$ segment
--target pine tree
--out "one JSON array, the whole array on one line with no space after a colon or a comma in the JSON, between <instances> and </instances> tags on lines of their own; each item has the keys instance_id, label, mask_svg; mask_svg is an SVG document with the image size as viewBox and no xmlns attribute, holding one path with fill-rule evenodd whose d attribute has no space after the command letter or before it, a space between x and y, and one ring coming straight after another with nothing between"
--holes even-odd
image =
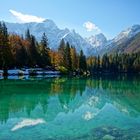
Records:
<instances>
[{"instance_id":1,"label":"pine tree","mask_svg":"<svg viewBox=\"0 0 140 140\"><path fill-rule=\"evenodd\" d=\"M82 50L80 51L79 62L79 68L81 72L83 72L87 70L87 67L86 58Z\"/></svg>"},{"instance_id":2,"label":"pine tree","mask_svg":"<svg viewBox=\"0 0 140 140\"><path fill-rule=\"evenodd\" d=\"M71 47L71 56L72 66L72 70L75 71L78 67L78 58L77 53L75 47Z\"/></svg>"},{"instance_id":3,"label":"pine tree","mask_svg":"<svg viewBox=\"0 0 140 140\"><path fill-rule=\"evenodd\" d=\"M24 47L25 46L21 46L21 48L17 50L16 57L16 66L19 66L21 68L25 66L27 66L27 56L28 58L27 53Z\"/></svg>"},{"instance_id":4,"label":"pine tree","mask_svg":"<svg viewBox=\"0 0 140 140\"><path fill-rule=\"evenodd\" d=\"M59 46L58 51L58 52L60 56L59 60L60 58L59 62L59 66L64 66L65 68L66 64L66 63L65 59L66 61L65 49L66 45L64 39L62 39Z\"/></svg>"},{"instance_id":5,"label":"pine tree","mask_svg":"<svg viewBox=\"0 0 140 140\"><path fill-rule=\"evenodd\" d=\"M100 72L100 56L98 54L97 61L97 67L96 71L99 72Z\"/></svg>"},{"instance_id":6,"label":"pine tree","mask_svg":"<svg viewBox=\"0 0 140 140\"><path fill-rule=\"evenodd\" d=\"M31 40L31 36L30 31L28 28L27 31L25 33L25 38L28 42L29 41Z\"/></svg>"},{"instance_id":7,"label":"pine tree","mask_svg":"<svg viewBox=\"0 0 140 140\"><path fill-rule=\"evenodd\" d=\"M7 71L9 67L10 68L12 66L13 62L13 57L10 49L9 46L8 33L7 28L5 24L6 23L0 23L0 64L1 62L0 66L3 70L4 68L4 74L7 75Z\"/></svg>"},{"instance_id":8,"label":"pine tree","mask_svg":"<svg viewBox=\"0 0 140 140\"><path fill-rule=\"evenodd\" d=\"M69 71L73 70L72 69L72 64L71 57L70 46L68 42L67 42L65 50L66 54L65 52L66 61L65 59L66 63L66 67L68 70Z\"/></svg>"},{"instance_id":9,"label":"pine tree","mask_svg":"<svg viewBox=\"0 0 140 140\"><path fill-rule=\"evenodd\" d=\"M109 60L107 54L104 54L102 58L102 67L103 71L107 71L109 66Z\"/></svg>"},{"instance_id":10,"label":"pine tree","mask_svg":"<svg viewBox=\"0 0 140 140\"><path fill-rule=\"evenodd\" d=\"M43 33L40 45L40 53L43 67L44 66L51 66L51 62L50 53L50 48L48 46L48 41L47 37L45 33Z\"/></svg>"}]
</instances>

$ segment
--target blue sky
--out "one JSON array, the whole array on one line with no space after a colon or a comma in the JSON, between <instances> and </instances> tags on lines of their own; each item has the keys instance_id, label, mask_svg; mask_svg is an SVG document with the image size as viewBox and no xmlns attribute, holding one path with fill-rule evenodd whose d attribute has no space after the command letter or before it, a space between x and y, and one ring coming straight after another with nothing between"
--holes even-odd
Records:
<instances>
[{"instance_id":1,"label":"blue sky","mask_svg":"<svg viewBox=\"0 0 140 140\"><path fill-rule=\"evenodd\" d=\"M19 22L15 16L9 11L10 9L14 11L19 12L22 14L33 15L39 17L48 19L52 19L60 28L64 28L66 27L70 29L74 29L84 37L96 34L100 32L102 32L109 38L111 38L118 34L120 31L134 24L140 24L140 17L139 12L140 4L140 0L4 0L4 1L0 3L0 20L2 20L12 22Z\"/></svg>"}]
</instances>

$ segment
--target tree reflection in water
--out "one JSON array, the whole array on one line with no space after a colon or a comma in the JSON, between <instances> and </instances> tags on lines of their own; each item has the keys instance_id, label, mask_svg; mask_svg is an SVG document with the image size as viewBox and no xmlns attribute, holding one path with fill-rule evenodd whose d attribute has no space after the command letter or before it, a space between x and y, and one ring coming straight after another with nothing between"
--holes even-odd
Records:
<instances>
[{"instance_id":1,"label":"tree reflection in water","mask_svg":"<svg viewBox=\"0 0 140 140\"><path fill-rule=\"evenodd\" d=\"M103 127L100 128L100 126L105 125L106 127L112 124L116 127L120 127L125 123L123 119L124 115L128 119L127 121L132 119L134 124L139 120L140 116L140 86L139 77L133 77L121 76L113 78L105 76L107 77L80 78L65 78L67 77L40 79L41 80L34 79L30 80L0 80L0 120L1 124L6 125L8 119L15 118L30 118L35 119L42 118L45 122L49 122L65 117L69 116L72 120L76 119L80 116L87 121L94 120L95 117L96 122L91 122L91 124L88 124L87 131L91 126L90 132L99 130L104 132ZM116 119L113 118L114 113L118 119L122 124L118 124L118 122L112 121ZM106 116L110 118L110 120L106 120ZM111 132L113 128L110 128L110 134ZM92 127L92 123L97 125L98 126L93 125ZM80 121L81 125L84 122ZM87 135L81 135L84 137ZM103 123L104 119L106 121Z\"/></svg>"}]
</instances>

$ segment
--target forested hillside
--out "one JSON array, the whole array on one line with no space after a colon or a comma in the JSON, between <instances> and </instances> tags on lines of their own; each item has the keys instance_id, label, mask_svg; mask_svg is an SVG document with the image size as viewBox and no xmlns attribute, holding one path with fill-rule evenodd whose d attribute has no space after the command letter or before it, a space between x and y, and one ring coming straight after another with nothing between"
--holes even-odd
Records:
<instances>
[{"instance_id":1,"label":"forested hillside","mask_svg":"<svg viewBox=\"0 0 140 140\"><path fill-rule=\"evenodd\" d=\"M132 53L136 53L140 51L140 33L138 33L138 34L131 38L129 40L122 43L116 47L111 49L110 52L111 53L127 53L131 54Z\"/></svg>"},{"instance_id":2,"label":"forested hillside","mask_svg":"<svg viewBox=\"0 0 140 140\"><path fill-rule=\"evenodd\" d=\"M112 52L112 54L106 54L102 56L91 56L86 58L82 50L78 54L75 47L70 45L69 43L62 39L58 48L58 50L53 50L49 48L49 46L47 36L44 32L42 35L42 37L40 42L37 41L34 35L31 34L29 29L26 30L25 36L22 35L20 36L16 34L9 34L6 26L5 23L0 23L0 69L2 69L5 71L9 69L26 67L31 68L39 67L44 68L52 68L60 71L64 73L70 73L74 72L83 73L88 71L92 73L118 73L122 72L129 73L140 72L140 34L139 34L133 38L135 39L129 41L129 43L120 45L122 46L119 47L123 49L121 53L116 51ZM134 53L129 53L132 52Z\"/></svg>"},{"instance_id":3,"label":"forested hillside","mask_svg":"<svg viewBox=\"0 0 140 140\"><path fill-rule=\"evenodd\" d=\"M28 67L32 68L35 67L39 67L44 68L51 67L56 69L68 73L66 72L74 71L78 69L83 72L86 68L86 58L81 49L79 55L76 51L75 47L71 46L68 42L66 42L62 39L59 46L58 50L56 51L51 50L49 47L47 36L45 33L42 36L42 38L40 42L37 41L34 35L30 34L30 32L28 28L25 34L25 37L17 35L18 34L8 34L7 28L4 23L0 23L0 69L2 69L6 70L12 68L19 68Z\"/></svg>"}]
</instances>

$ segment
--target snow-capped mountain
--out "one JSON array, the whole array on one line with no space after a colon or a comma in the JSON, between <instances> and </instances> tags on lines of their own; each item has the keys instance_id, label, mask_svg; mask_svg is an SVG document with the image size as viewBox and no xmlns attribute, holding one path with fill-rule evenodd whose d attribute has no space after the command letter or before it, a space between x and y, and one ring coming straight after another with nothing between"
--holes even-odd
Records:
<instances>
[{"instance_id":1,"label":"snow-capped mountain","mask_svg":"<svg viewBox=\"0 0 140 140\"><path fill-rule=\"evenodd\" d=\"M130 43L137 34L140 33L140 25L133 25L133 26L128 28L125 30L124 30L114 38L112 40L108 40L103 47L99 47L101 48L97 50L97 54L112 53L117 52L122 53L123 51L122 46L123 44L123 47L127 46L129 43L130 45Z\"/></svg>"},{"instance_id":2,"label":"snow-capped mountain","mask_svg":"<svg viewBox=\"0 0 140 140\"><path fill-rule=\"evenodd\" d=\"M86 39L88 43L89 42L94 48L105 46L106 42L107 44L107 38L103 35L105 34L99 33L101 34L98 34L94 36L92 36Z\"/></svg>"},{"instance_id":3,"label":"snow-capped mountain","mask_svg":"<svg viewBox=\"0 0 140 140\"><path fill-rule=\"evenodd\" d=\"M66 28L64 29L59 29L56 25L52 20L45 20L45 21L41 23L34 23L36 22L29 23L23 23L25 24L17 23L6 23L7 27L9 32L12 33L20 34L20 35L25 33L28 28L32 34L39 40L41 39L43 33L45 32L48 38L49 47L53 49L57 49L59 45L61 40L63 39L68 42L73 46L75 46L78 51L80 51L82 49L85 53L86 54L88 48L92 47L91 46L85 39L73 30L72 31Z\"/></svg>"},{"instance_id":4,"label":"snow-capped mountain","mask_svg":"<svg viewBox=\"0 0 140 140\"><path fill-rule=\"evenodd\" d=\"M98 34L94 36L92 35L91 37L87 38L86 37L86 41L92 46L89 48L88 47L88 52L87 50L89 56L96 55L100 54L100 51L102 51L108 42L107 38L103 35L105 34L99 33L101 34Z\"/></svg>"},{"instance_id":5,"label":"snow-capped mountain","mask_svg":"<svg viewBox=\"0 0 140 140\"><path fill-rule=\"evenodd\" d=\"M116 42L120 43L127 39L131 38L136 35L136 34L140 32L140 25L133 25L133 26L128 28L120 33L120 34L112 40L115 42Z\"/></svg>"},{"instance_id":6,"label":"snow-capped mountain","mask_svg":"<svg viewBox=\"0 0 140 140\"><path fill-rule=\"evenodd\" d=\"M128 43L128 41L138 34L139 32L140 34L140 25L135 25L126 29L127 30L122 31L121 33L111 40L107 40L107 38L101 33L94 36L92 36L88 38L84 38L74 30L69 30L68 28L62 29L58 28L56 24L51 20L48 19L43 22L39 23L32 22L30 23L6 23L7 28L10 33L15 33L21 35L25 33L27 29L30 29L30 31L39 41L41 38L43 33L45 32L48 38L49 47L53 49L57 49L59 45L61 40L63 39L67 42L68 42L77 49L77 51L83 50L86 55L95 55L107 53L109 52L109 53L113 50L118 50L118 52L123 51L121 50L119 51L119 46L122 44Z\"/></svg>"},{"instance_id":7,"label":"snow-capped mountain","mask_svg":"<svg viewBox=\"0 0 140 140\"><path fill-rule=\"evenodd\" d=\"M128 28L125 30L124 30L118 35L107 43L106 48L109 48L116 47L121 44L128 41L130 39L140 32L140 25L133 25L133 26Z\"/></svg>"}]
</instances>

